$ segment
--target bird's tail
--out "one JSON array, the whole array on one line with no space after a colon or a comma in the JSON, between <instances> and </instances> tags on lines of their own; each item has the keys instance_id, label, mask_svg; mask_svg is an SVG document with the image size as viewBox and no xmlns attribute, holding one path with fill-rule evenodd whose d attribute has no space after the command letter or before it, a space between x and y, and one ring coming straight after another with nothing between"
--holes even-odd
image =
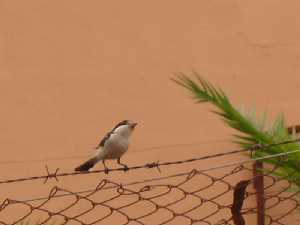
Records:
<instances>
[{"instance_id":1,"label":"bird's tail","mask_svg":"<svg viewBox=\"0 0 300 225\"><path fill-rule=\"evenodd\" d=\"M86 162L75 168L75 171L87 171L91 168L98 162L98 158L96 157L94 157L90 159L86 161Z\"/></svg>"}]
</instances>

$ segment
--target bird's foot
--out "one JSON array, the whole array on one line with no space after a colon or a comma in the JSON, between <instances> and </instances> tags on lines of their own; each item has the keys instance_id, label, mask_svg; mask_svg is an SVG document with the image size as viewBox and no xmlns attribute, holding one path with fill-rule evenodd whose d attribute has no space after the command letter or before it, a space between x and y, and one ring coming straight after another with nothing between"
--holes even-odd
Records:
<instances>
[{"instance_id":1,"label":"bird's foot","mask_svg":"<svg viewBox=\"0 0 300 225\"><path fill-rule=\"evenodd\" d=\"M104 173L107 174L109 173L109 171L108 167L105 167L104 169Z\"/></svg>"},{"instance_id":2,"label":"bird's foot","mask_svg":"<svg viewBox=\"0 0 300 225\"><path fill-rule=\"evenodd\" d=\"M127 165L123 165L123 171L126 172L129 170L128 166Z\"/></svg>"}]
</instances>

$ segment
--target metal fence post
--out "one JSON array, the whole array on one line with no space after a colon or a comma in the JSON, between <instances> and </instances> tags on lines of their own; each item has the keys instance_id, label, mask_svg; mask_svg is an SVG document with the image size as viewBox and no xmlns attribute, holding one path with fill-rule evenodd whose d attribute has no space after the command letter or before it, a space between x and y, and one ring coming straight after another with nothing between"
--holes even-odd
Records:
<instances>
[{"instance_id":1,"label":"metal fence post","mask_svg":"<svg viewBox=\"0 0 300 225\"><path fill-rule=\"evenodd\" d=\"M264 189L264 177L261 171L263 168L263 162L256 161L253 165L254 184L254 187L256 191L257 212L257 225L265 225L265 215L264 217L265 212L265 208Z\"/></svg>"}]
</instances>

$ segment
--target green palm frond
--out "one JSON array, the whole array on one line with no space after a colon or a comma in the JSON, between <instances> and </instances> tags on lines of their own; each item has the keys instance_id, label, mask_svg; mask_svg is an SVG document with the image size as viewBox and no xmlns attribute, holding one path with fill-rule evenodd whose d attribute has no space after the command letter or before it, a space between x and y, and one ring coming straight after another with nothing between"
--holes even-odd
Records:
<instances>
[{"instance_id":1,"label":"green palm frond","mask_svg":"<svg viewBox=\"0 0 300 225\"><path fill-rule=\"evenodd\" d=\"M217 109L212 111L221 117L224 122L232 128L238 131L239 133L233 135L234 139L234 142L243 147L249 147L255 144L259 143L264 145L268 145L284 141L293 140L292 136L288 134L283 114L279 115L272 124L268 124L266 112L260 116L259 116L254 108L247 110L243 108L239 109L233 106L229 98L221 88L217 88L196 73L194 73L195 79L192 79L182 73L180 73L172 80L189 91L193 98L199 103L211 103ZM299 171L300 153L296 153L287 160L282 165L279 171L276 175L285 176L292 173L297 174L298 180L300 187L300 173ZM300 149L300 146L296 143L289 144L271 147L262 151L256 151L254 157L258 157ZM279 159L269 159L264 161L273 164L277 164Z\"/></svg>"},{"instance_id":2,"label":"green palm frond","mask_svg":"<svg viewBox=\"0 0 300 225\"><path fill-rule=\"evenodd\" d=\"M198 102L208 102L212 104L217 107L218 111L212 111L222 117L225 122L231 127L251 137L255 136L258 142L264 143L270 141L268 136L258 130L253 124L253 122L244 117L238 110L234 108L229 99L221 88L216 88L207 81L206 81L198 75L196 73L196 76L198 83L197 83L188 77L183 74L178 74L177 79L173 79L173 81L191 91L193 98Z\"/></svg>"}]
</instances>

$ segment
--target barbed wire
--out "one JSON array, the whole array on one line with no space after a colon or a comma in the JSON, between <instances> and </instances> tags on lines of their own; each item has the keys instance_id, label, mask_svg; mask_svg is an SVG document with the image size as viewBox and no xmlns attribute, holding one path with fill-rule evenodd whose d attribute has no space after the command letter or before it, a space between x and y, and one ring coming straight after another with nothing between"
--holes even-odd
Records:
<instances>
[{"instance_id":1,"label":"barbed wire","mask_svg":"<svg viewBox=\"0 0 300 225\"><path fill-rule=\"evenodd\" d=\"M230 163L204 169L193 169L192 171L188 172L170 175L169 176L159 177L148 179L140 181L131 182L131 183L122 184L123 187L154 182L171 179L172 178L176 178L184 176L193 176L196 174L205 174L210 171L220 169L236 166L232 171L232 173L234 172L238 172L244 169L245 170L244 164L245 164L260 160L270 158L285 156L298 152L300 152L300 150L296 150L296 151L287 152L269 156L262 157L255 159L246 160L238 162ZM21 202L27 202L25 203L32 202L46 200L50 197L40 197L38 198L33 198L24 200ZM78 194L83 194L88 193L93 191L95 189L91 189L82 191L75 192L71 192L80 195ZM71 195L70 193L66 194L60 194L53 196L53 198L60 197L65 197ZM112 186L108 186L104 188L103 189L103 190L107 190L116 188L116 184ZM279 166L279 164L276 166L274 166L273 170L270 170L267 175L273 173L275 169ZM287 179L289 175L285 177L280 180ZM285 161L285 158L281 158L284 159Z\"/></svg>"},{"instance_id":2,"label":"barbed wire","mask_svg":"<svg viewBox=\"0 0 300 225\"><path fill-rule=\"evenodd\" d=\"M139 184L143 184L147 183L160 181L165 180L172 178L176 178L182 176L186 176L192 173L200 173L209 172L214 170L223 169L235 166L237 166L234 170L238 171L244 167L244 164L247 164L266 159L281 157L283 157L282 159L277 162L280 163L280 161L286 160L286 156L287 156L294 153L300 152L300 150L296 150L294 151L293 151L266 156L253 159L243 160L235 162L220 165L203 169L193 169L192 171L188 172L179 173L171 175L152 178L142 180L123 184L121 185L126 186L130 186ZM29 202L43 200L47 199L49 197L40 197L42 198L37 198L24 200L25 202ZM82 194L87 193L92 191L94 189L87 189L89 190L79 191L75 193L77 194ZM268 174L271 174L278 167L274 167L272 171L271 169ZM108 189L115 188L115 186L110 186L112 187L107 187L104 189ZM58 195L55 197L63 197L68 195L64 195L58 196ZM289 177L284 177L285 180ZM277 166L280 165L279 163Z\"/></svg>"},{"instance_id":3,"label":"barbed wire","mask_svg":"<svg viewBox=\"0 0 300 225\"><path fill-rule=\"evenodd\" d=\"M241 180L233 185L232 178L237 179L237 175L243 172L252 172L252 168L241 165L227 171L219 169L223 174L218 176L207 173L211 169L198 170L194 169L186 173L175 174L164 179L166 181L148 185L128 187L119 183L105 179L100 181L95 188L85 192L76 192L58 187L52 188L47 197L39 200L43 202L36 204L21 200L6 199L0 206L0 225L17 225L39 218L38 225L55 223L59 224L80 224L84 225L101 224L165 224L170 223L175 224L225 224L244 225L243 221L249 220L249 215L257 215L258 209L254 206L244 208L245 203L252 202L251 198L257 191L249 186L257 177L255 176L247 180ZM300 206L297 197L299 190L292 192L287 192L292 186L291 182L283 177L273 177L272 175L280 166L281 160L269 172L261 171L259 176L267 177L269 181L264 187L265 192L272 189L272 194L266 194L265 198L267 207L264 213L268 225L278 225L291 224L292 219L286 224L286 219ZM283 204L279 215L274 216L270 211ZM73 199L56 200L57 197L71 196ZM281 182L285 180L285 185ZM57 208L60 204L64 205ZM176 180L172 179L176 176Z\"/></svg>"},{"instance_id":4,"label":"barbed wire","mask_svg":"<svg viewBox=\"0 0 300 225\"><path fill-rule=\"evenodd\" d=\"M298 139L285 141L277 143L267 145L257 144L252 146L248 148L219 153L204 156L196 157L184 160L171 161L165 162L160 163L159 161L130 167L126 167L109 169L105 169L81 172L72 172L58 173L60 168L56 168L55 172L51 173L48 168L47 165L45 166L47 174L45 175L26 177L22 178L10 179L0 181L0 184L20 182L32 180L44 179L45 184L49 179L53 178L58 181L58 177L62 177L79 175L83 175L99 173L106 173L119 171L123 171L125 172L131 170L156 168L161 173L161 166L166 166L182 164L209 159L212 159L218 157L227 156L233 154L250 151L251 153L256 150L263 149L271 148L277 146L289 144L299 142L300 138ZM273 158L290 154L300 152L300 149L293 151L289 152L285 152L277 154L269 155L263 157L240 161L220 166L217 166L211 169L220 168L225 168L233 165L256 161L266 159Z\"/></svg>"}]
</instances>

